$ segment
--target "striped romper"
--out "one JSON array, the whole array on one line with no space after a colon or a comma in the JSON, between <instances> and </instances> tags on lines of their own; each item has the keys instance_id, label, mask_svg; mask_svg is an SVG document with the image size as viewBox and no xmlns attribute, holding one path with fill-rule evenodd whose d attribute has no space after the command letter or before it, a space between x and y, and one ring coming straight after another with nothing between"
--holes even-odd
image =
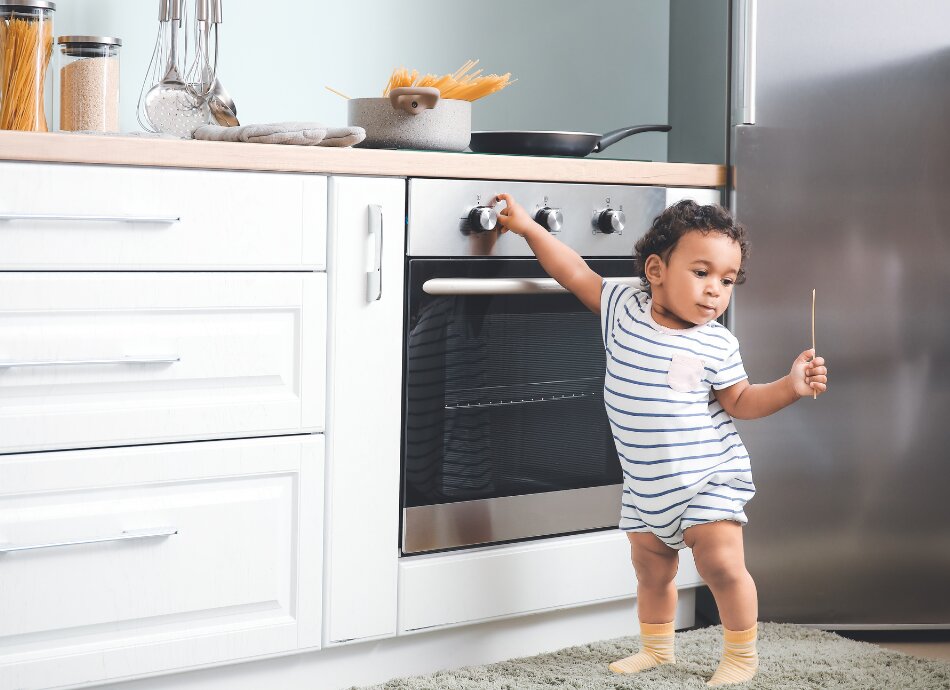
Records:
<instances>
[{"instance_id":1,"label":"striped romper","mask_svg":"<svg viewBox=\"0 0 950 690\"><path fill-rule=\"evenodd\" d=\"M693 525L723 520L747 523L744 505L754 494L749 457L732 420L712 393L746 378L736 338L717 321L686 329L673 329L657 324L651 314L651 296L640 289L605 280L602 285L601 318L607 364L603 398L625 478L619 527L624 531L651 532L673 549L685 548L683 530Z\"/></svg>"}]
</instances>

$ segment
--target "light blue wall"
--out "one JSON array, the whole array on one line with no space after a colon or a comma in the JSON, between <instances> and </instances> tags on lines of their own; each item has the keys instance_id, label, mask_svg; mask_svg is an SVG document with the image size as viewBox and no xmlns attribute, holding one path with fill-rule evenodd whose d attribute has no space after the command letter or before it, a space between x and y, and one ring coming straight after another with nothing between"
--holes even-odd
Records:
<instances>
[{"instance_id":1,"label":"light blue wall","mask_svg":"<svg viewBox=\"0 0 950 690\"><path fill-rule=\"evenodd\" d=\"M670 7L669 122L673 127L668 139L668 161L725 164L727 156L729 73L729 0L673 0Z\"/></svg>"},{"instance_id":2,"label":"light blue wall","mask_svg":"<svg viewBox=\"0 0 950 690\"><path fill-rule=\"evenodd\" d=\"M473 104L473 129L542 129L604 132L627 125L665 123L668 116L669 34L669 0L487 0L477 3L428 0L337 2L224 0L221 79L235 100L243 123L306 119L333 125L346 125L345 101L323 89L327 84L355 97L380 95L392 70L398 65L438 74L453 72L469 58L478 59L487 73L510 71L519 83ZM121 123L124 130L136 130L135 107L157 31L158 0L57 0L56 34L105 34L123 38ZM603 157L667 160L666 135L648 132L612 146Z\"/></svg>"}]
</instances>

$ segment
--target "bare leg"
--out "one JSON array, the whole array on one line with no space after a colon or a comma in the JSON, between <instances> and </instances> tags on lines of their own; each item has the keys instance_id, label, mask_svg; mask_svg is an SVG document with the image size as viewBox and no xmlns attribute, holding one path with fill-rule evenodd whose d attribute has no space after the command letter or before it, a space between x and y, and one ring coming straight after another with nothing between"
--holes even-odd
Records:
<instances>
[{"instance_id":1,"label":"bare leg","mask_svg":"<svg viewBox=\"0 0 950 690\"><path fill-rule=\"evenodd\" d=\"M690 527L683 532L686 544L692 549L695 563L700 575L710 588L716 601L724 627L733 630L746 630L756 623L758 611L755 583L745 567L741 524L733 521L719 521Z\"/></svg>"},{"instance_id":2,"label":"bare leg","mask_svg":"<svg viewBox=\"0 0 950 690\"><path fill-rule=\"evenodd\" d=\"M627 533L631 546L631 557L638 581L637 600L641 632L641 649L637 653L609 664L609 669L616 673L636 673L663 664L675 662L673 621L677 602L677 592L673 582L678 566L678 553L664 544L654 535L647 533Z\"/></svg>"},{"instance_id":3,"label":"bare leg","mask_svg":"<svg viewBox=\"0 0 950 690\"><path fill-rule=\"evenodd\" d=\"M707 686L716 687L745 682L755 675L758 664L756 646L757 624L757 596L754 582L745 567L741 525L732 521L722 521L690 527L684 531L685 542L692 548L697 569L712 591L718 606L724 629L723 657Z\"/></svg>"},{"instance_id":4,"label":"bare leg","mask_svg":"<svg viewBox=\"0 0 950 690\"><path fill-rule=\"evenodd\" d=\"M637 601L639 621L647 623L665 623L674 620L677 602L677 590L673 582L678 568L678 553L651 533L640 533L628 532L627 536L631 544L631 558L637 579Z\"/></svg>"}]
</instances>

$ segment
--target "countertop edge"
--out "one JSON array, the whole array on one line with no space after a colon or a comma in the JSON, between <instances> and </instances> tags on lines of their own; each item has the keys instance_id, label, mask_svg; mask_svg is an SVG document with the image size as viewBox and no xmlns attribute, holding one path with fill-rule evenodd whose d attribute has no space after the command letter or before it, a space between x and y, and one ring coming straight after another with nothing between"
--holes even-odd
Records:
<instances>
[{"instance_id":1,"label":"countertop edge","mask_svg":"<svg viewBox=\"0 0 950 690\"><path fill-rule=\"evenodd\" d=\"M52 133L0 132L0 160L11 161L117 165L328 174L565 182L654 185L692 187L723 187L726 182L726 168L722 165L477 154L297 146Z\"/></svg>"}]
</instances>

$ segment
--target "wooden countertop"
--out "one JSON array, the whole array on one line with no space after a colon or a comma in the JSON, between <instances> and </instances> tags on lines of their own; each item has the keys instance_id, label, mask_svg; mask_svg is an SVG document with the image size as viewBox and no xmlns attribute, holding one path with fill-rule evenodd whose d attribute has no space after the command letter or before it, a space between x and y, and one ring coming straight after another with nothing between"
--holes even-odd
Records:
<instances>
[{"instance_id":1,"label":"wooden countertop","mask_svg":"<svg viewBox=\"0 0 950 690\"><path fill-rule=\"evenodd\" d=\"M614 184L632 184L695 187L720 187L725 185L726 169L720 165L518 156L275 145L50 133L4 132L0 134L0 160L145 166L410 177L517 180Z\"/></svg>"}]
</instances>

